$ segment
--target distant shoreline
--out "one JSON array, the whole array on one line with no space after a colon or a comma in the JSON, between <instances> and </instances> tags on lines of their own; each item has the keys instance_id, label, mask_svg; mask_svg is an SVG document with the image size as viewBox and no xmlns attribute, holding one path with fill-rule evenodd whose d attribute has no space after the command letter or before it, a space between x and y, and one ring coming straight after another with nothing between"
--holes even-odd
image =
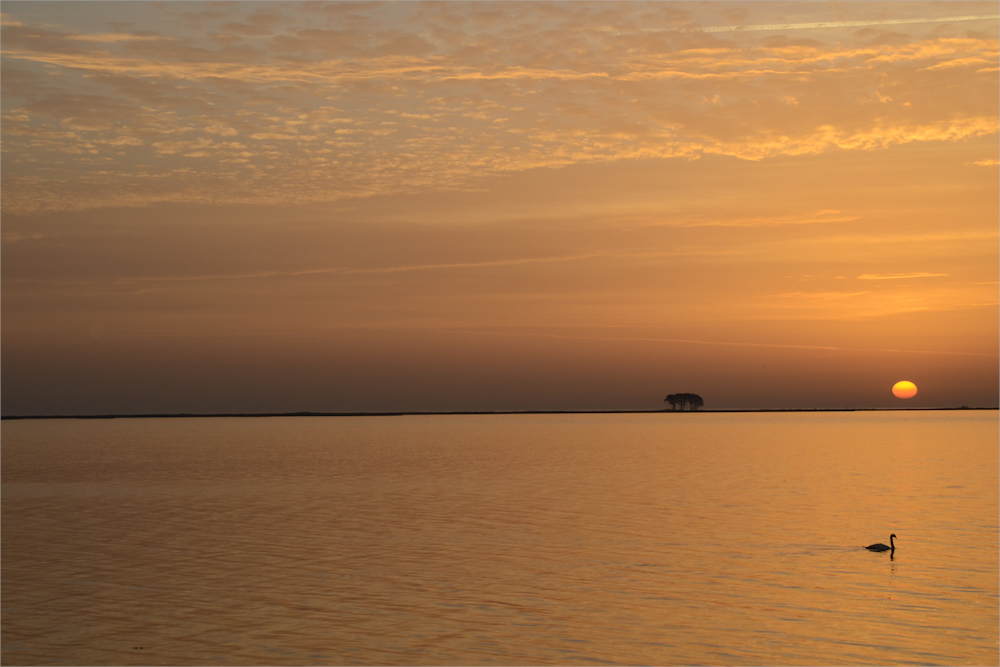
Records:
<instances>
[{"instance_id":1,"label":"distant shoreline","mask_svg":"<svg viewBox=\"0 0 1000 667\"><path fill-rule=\"evenodd\" d=\"M804 409L728 409L687 411L681 410L525 410L499 411L443 411L439 412L419 411L373 412L303 412L281 413L172 413L85 415L22 415L0 416L0 420L51 419L126 419L149 418L209 418L232 417L364 417L462 415L523 415L546 414L665 414L734 413L812 412L904 411L943 411L996 410L1000 409L996 407L936 407L932 408L826 408Z\"/></svg>"}]
</instances>

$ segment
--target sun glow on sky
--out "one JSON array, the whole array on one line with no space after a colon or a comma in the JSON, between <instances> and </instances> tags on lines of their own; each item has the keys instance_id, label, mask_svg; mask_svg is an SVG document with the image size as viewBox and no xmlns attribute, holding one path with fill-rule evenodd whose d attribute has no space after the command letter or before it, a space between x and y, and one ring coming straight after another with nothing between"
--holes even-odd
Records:
<instances>
[{"instance_id":1,"label":"sun glow on sky","mask_svg":"<svg viewBox=\"0 0 1000 667\"><path fill-rule=\"evenodd\" d=\"M944 405L997 405L998 22L995 2L860 2L556 3L4 2L2 43L3 397L5 413L658 408L664 394L686 390L704 396L706 408L882 406L886 377L924 377Z\"/></svg>"}]
</instances>

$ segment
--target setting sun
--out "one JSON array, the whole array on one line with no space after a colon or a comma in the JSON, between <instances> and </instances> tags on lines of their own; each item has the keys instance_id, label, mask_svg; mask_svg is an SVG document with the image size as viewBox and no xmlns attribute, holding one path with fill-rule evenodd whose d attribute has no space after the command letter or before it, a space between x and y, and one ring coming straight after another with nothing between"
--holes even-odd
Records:
<instances>
[{"instance_id":1,"label":"setting sun","mask_svg":"<svg viewBox=\"0 0 1000 667\"><path fill-rule=\"evenodd\" d=\"M918 390L915 384L909 381L899 381L893 385L892 392L897 398L908 399L916 395Z\"/></svg>"}]
</instances>

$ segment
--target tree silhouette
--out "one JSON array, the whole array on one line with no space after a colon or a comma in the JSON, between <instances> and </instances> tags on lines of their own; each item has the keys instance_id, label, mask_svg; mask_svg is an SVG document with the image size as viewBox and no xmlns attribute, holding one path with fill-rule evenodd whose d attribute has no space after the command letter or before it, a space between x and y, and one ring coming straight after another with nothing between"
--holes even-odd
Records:
<instances>
[{"instance_id":1,"label":"tree silhouette","mask_svg":"<svg viewBox=\"0 0 1000 667\"><path fill-rule=\"evenodd\" d=\"M670 394L663 400L670 404L672 409L676 411L678 404L682 412L686 407L693 411L704 405L703 399L698 394L684 393L678 394Z\"/></svg>"}]
</instances>

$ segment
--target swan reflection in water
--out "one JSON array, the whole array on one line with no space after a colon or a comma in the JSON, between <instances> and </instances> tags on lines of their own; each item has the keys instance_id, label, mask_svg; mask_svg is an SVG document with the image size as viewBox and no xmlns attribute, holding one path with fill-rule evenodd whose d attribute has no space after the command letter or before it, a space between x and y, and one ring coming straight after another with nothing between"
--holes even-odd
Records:
<instances>
[{"instance_id":1,"label":"swan reflection in water","mask_svg":"<svg viewBox=\"0 0 1000 667\"><path fill-rule=\"evenodd\" d=\"M893 559L895 547L894 544L895 534L891 534L890 539L890 545L888 546L882 543L877 543L864 547L869 550L876 552L881 552L890 551L890 558Z\"/></svg>"}]
</instances>

